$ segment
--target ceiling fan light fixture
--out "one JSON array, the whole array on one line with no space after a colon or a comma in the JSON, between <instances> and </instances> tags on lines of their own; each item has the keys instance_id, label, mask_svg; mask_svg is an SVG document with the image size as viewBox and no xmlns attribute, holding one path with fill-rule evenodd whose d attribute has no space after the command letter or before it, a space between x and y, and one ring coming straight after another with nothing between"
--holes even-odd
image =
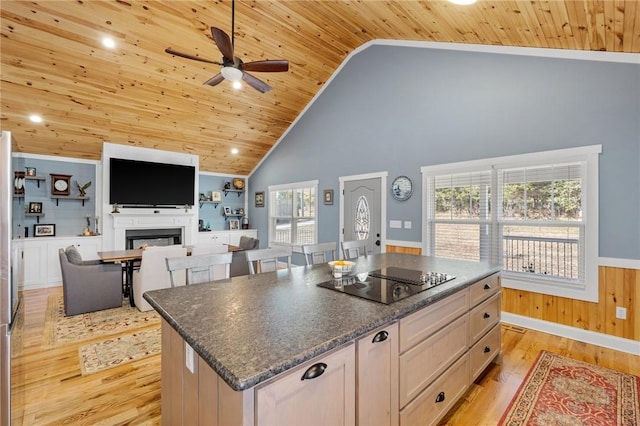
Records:
<instances>
[{"instance_id":1,"label":"ceiling fan light fixture","mask_svg":"<svg viewBox=\"0 0 640 426\"><path fill-rule=\"evenodd\" d=\"M223 77L227 80L234 82L239 82L242 78L242 73L243 72L238 69L233 67L226 66L222 68L221 73Z\"/></svg>"}]
</instances>

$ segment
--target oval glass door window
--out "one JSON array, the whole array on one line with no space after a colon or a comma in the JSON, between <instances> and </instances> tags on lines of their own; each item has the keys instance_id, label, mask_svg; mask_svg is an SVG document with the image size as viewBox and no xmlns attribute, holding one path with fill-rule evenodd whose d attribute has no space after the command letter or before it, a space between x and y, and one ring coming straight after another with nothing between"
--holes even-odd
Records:
<instances>
[{"instance_id":1,"label":"oval glass door window","mask_svg":"<svg viewBox=\"0 0 640 426\"><path fill-rule=\"evenodd\" d=\"M363 240L368 239L369 236L371 223L370 222L370 211L369 204L365 196L360 196L356 204L354 225L355 223L355 235L358 240Z\"/></svg>"}]
</instances>

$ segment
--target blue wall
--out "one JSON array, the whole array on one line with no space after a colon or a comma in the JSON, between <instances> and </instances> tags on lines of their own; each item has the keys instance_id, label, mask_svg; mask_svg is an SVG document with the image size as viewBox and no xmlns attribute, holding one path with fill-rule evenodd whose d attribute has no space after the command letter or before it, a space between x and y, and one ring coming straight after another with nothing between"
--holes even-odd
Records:
<instances>
[{"instance_id":1,"label":"blue wall","mask_svg":"<svg viewBox=\"0 0 640 426\"><path fill-rule=\"evenodd\" d=\"M255 191L266 191L268 185L319 179L319 189L339 189L339 176L388 171L388 185L397 175L408 175L414 182L414 195L408 202L399 202L388 196L387 218L413 221L412 229L387 229L387 239L419 242L421 238L421 166L591 145L601 144L599 193L600 199L600 257L640 259L640 68L639 64L407 47L374 45L353 56L250 178L251 198ZM319 241L338 241L339 203L326 207L319 203ZM258 228L260 241L267 241L268 209L254 208L250 202L251 227Z\"/></svg>"},{"instance_id":2,"label":"blue wall","mask_svg":"<svg viewBox=\"0 0 640 426\"><path fill-rule=\"evenodd\" d=\"M24 227L29 228L29 238L34 236L33 227L37 222L37 217L25 217L24 213L30 202L41 202L44 216L39 218L39 224L55 224L55 231L57 236L68 236L81 235L83 230L87 225L86 216L91 217L91 229L94 230L96 182L96 163L86 163L48 160L33 158L13 157L13 171L24 171L26 167L36 167L36 175L44 177L45 181L25 180L25 198L13 198L13 238L24 238ZM50 173L71 175L71 195L76 196L80 194L76 186L77 181L81 186L91 180L92 184L86 191L89 199L84 201L84 206L82 200L60 200L56 206L56 199L51 199L51 178Z\"/></svg>"},{"instance_id":3,"label":"blue wall","mask_svg":"<svg viewBox=\"0 0 640 426\"><path fill-rule=\"evenodd\" d=\"M205 226L209 225L209 229L217 231L229 229L229 222L225 218L223 214L225 205L229 207L234 211L240 208L245 209L245 193L230 192L226 196L223 190L225 182L231 182L235 176L220 176L205 174L199 174L199 192L206 194L212 191L216 191L221 192L221 202L219 205L209 204L203 204L199 209L199 219L203 220Z\"/></svg>"}]
</instances>

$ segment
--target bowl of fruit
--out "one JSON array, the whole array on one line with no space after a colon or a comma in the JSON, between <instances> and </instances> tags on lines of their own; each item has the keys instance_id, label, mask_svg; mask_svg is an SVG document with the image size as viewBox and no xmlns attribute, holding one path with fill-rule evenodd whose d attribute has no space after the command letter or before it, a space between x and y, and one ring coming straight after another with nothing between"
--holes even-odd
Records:
<instances>
[{"instance_id":1,"label":"bowl of fruit","mask_svg":"<svg viewBox=\"0 0 640 426\"><path fill-rule=\"evenodd\" d=\"M344 275L349 275L353 270L356 263L351 261L345 260L338 260L334 261L328 262L333 274L334 278L340 278Z\"/></svg>"}]
</instances>

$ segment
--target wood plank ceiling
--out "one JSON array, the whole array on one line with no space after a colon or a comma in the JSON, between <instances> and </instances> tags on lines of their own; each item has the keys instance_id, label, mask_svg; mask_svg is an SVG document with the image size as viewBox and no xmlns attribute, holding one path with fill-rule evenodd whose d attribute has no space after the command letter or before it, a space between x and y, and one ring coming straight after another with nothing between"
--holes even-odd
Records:
<instances>
[{"instance_id":1,"label":"wood plank ceiling","mask_svg":"<svg viewBox=\"0 0 640 426\"><path fill-rule=\"evenodd\" d=\"M640 53L640 3L636 0L524 1L496 0L461 7L444 1L305 1L237 0L235 15L235 54L245 62L266 59L289 59L291 69L286 73L254 73L274 88L264 95L245 85L241 90L233 90L227 81L213 88L201 84L219 71L219 67L165 54L166 47L218 61L221 56L211 38L209 26L216 26L231 34L231 1L176 1L104 0L26 1L1 0L1 130L12 130L18 152L100 160L103 141L200 155L200 170L232 174L249 174L352 50L373 39L413 40L511 46ZM102 48L100 38L107 34L117 39L116 50ZM44 123L34 124L26 118L34 112L43 115ZM237 156L230 153L231 147L239 148Z\"/></svg>"}]
</instances>

